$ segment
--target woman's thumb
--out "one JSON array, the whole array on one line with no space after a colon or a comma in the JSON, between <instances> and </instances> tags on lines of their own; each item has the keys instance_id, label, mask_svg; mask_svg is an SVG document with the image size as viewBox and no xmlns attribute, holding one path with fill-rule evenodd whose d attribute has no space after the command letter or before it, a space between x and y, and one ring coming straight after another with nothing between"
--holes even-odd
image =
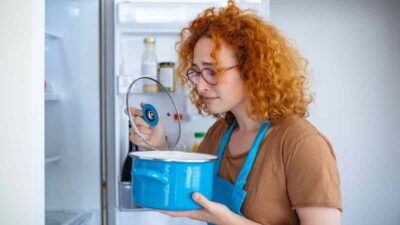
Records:
<instances>
[{"instance_id":1,"label":"woman's thumb","mask_svg":"<svg viewBox=\"0 0 400 225\"><path fill-rule=\"evenodd\" d=\"M205 209L210 209L210 208L212 204L213 203L206 198L206 197L201 194L197 192L195 192L194 194L193 192L192 199L200 205Z\"/></svg>"}]
</instances>

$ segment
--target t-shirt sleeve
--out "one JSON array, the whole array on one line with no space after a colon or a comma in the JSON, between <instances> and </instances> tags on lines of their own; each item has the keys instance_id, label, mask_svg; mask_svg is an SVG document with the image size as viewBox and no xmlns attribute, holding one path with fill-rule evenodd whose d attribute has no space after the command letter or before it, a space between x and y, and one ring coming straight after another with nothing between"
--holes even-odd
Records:
<instances>
[{"instance_id":1,"label":"t-shirt sleeve","mask_svg":"<svg viewBox=\"0 0 400 225\"><path fill-rule=\"evenodd\" d=\"M340 181L335 155L331 146L327 139L323 136L319 134L311 134L294 141L288 146L291 146L286 156L285 169L285 173L287 181L287 185L288 193L293 209L303 207L326 207L335 208L342 210L341 202Z\"/></svg>"}]
</instances>

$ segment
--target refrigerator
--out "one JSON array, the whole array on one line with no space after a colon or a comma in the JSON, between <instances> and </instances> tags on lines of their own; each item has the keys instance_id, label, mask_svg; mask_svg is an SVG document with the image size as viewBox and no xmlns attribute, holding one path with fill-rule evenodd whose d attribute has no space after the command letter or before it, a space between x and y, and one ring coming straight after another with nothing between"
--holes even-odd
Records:
<instances>
[{"instance_id":1,"label":"refrigerator","mask_svg":"<svg viewBox=\"0 0 400 225\"><path fill-rule=\"evenodd\" d=\"M130 196L130 182L124 179L123 171L128 159L128 151L140 150L129 142L129 121L124 112L127 87L135 79L141 76L141 59L144 49L143 38L152 37L156 40L156 55L159 62L165 61L177 63L175 44L178 40L179 31L184 27L204 9L213 6L218 7L226 5L226 1L210 0L78 0L45 0L45 7L45 39L45 153L46 157L45 190L46 224L83 225L97 225L101 224L120 225L151 225L155 224L176 225L198 225L205 223L184 218L172 218L134 204ZM172 95L182 116L182 132L178 146L180 150L191 151L195 132L205 132L214 122L215 118L199 115L188 99L188 90L177 85L177 89ZM269 19L269 1L259 0L236 1L240 7L254 9L265 19ZM155 94L140 93L134 96L139 96L145 101L160 101L162 106L163 98Z\"/></svg>"}]
</instances>

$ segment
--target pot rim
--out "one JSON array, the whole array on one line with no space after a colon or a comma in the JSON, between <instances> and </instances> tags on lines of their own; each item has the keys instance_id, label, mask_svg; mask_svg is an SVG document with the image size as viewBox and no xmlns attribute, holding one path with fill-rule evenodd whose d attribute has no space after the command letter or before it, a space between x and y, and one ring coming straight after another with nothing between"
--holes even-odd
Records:
<instances>
[{"instance_id":1,"label":"pot rim","mask_svg":"<svg viewBox=\"0 0 400 225\"><path fill-rule=\"evenodd\" d=\"M187 163L200 162L204 162L215 161L217 158L217 156L209 154L201 153L190 152L176 151L137 151L135 152L130 152L129 155L134 158L137 158L145 160L153 160L167 162L180 162ZM177 154L181 154L193 156L193 158L180 159L176 157ZM201 158L197 159L194 158L197 156L201 156ZM171 157L166 158L166 157L169 153ZM164 156L165 157L161 157L160 155Z\"/></svg>"}]
</instances>

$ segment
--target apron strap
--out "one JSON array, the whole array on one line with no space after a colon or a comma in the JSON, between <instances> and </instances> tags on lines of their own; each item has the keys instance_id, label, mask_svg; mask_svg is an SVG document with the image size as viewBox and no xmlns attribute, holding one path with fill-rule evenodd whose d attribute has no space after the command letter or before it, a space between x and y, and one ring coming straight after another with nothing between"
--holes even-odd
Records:
<instances>
[{"instance_id":1,"label":"apron strap","mask_svg":"<svg viewBox=\"0 0 400 225\"><path fill-rule=\"evenodd\" d=\"M269 123L263 123L253 143L249 153L240 172L235 185L239 187L242 189L246 182L251 169L255 160L256 156L258 152L259 146L263 139L269 127Z\"/></svg>"},{"instance_id":2,"label":"apron strap","mask_svg":"<svg viewBox=\"0 0 400 225\"><path fill-rule=\"evenodd\" d=\"M236 121L234 122L233 122L224 134L222 139L219 145L218 153L218 157L216 162L215 164L214 171L214 175L217 176L219 171L223 155L226 146L233 131L236 125Z\"/></svg>"}]
</instances>

